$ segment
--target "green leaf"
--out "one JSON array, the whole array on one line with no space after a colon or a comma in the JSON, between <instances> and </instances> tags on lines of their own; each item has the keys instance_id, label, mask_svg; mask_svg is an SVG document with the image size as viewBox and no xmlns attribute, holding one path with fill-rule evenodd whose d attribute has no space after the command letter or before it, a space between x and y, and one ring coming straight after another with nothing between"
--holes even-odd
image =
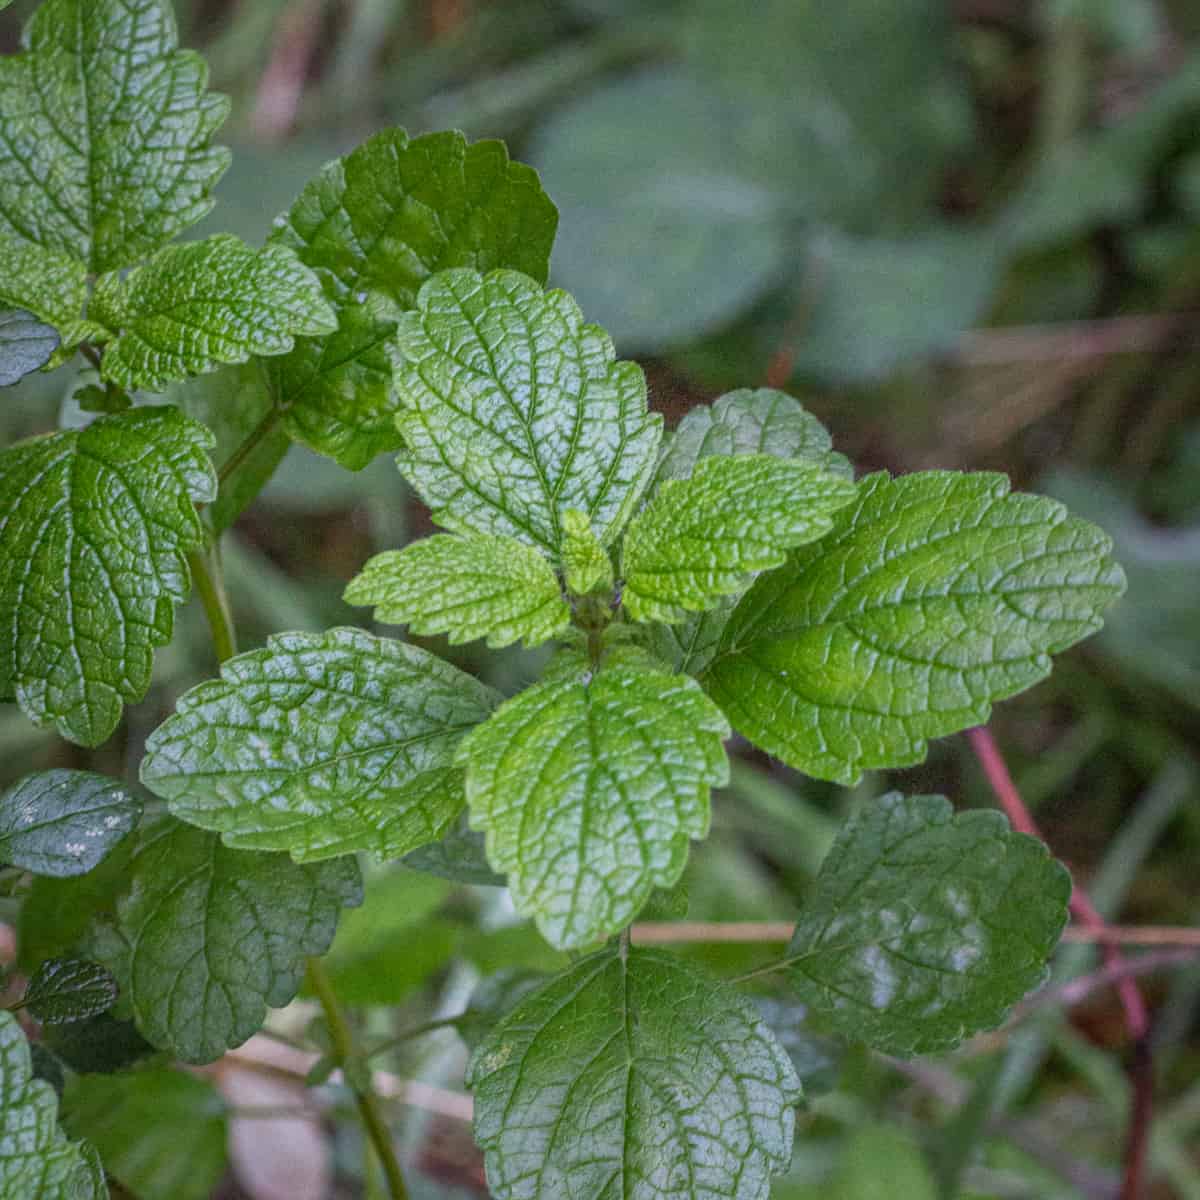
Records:
<instances>
[{"instance_id":1,"label":"green leaf","mask_svg":"<svg viewBox=\"0 0 1200 1200\"><path fill-rule=\"evenodd\" d=\"M1066 922L1072 881L1037 839L1012 831L1001 813L986 811L955 813L944 797L891 794L864 805L839 833L802 912L788 950L789 977L802 999L843 1034L888 1052L909 1055L949 1050L971 1034L999 1025L1012 1005L1044 979L1047 962Z\"/></svg>"},{"instance_id":2,"label":"green leaf","mask_svg":"<svg viewBox=\"0 0 1200 1200\"><path fill-rule=\"evenodd\" d=\"M420 290L417 311L401 317L397 336L404 363L398 368L398 384L405 407L398 421L407 448L399 459L401 470L434 511L434 520L453 531L513 536L557 559L562 539L561 512L572 508L585 512L602 544L610 543L631 515L654 469L661 432L661 416L647 412L645 379L636 364L615 361L611 340L596 326L586 325L575 302L561 291L544 292L532 279L512 271L495 271L485 277L466 269L438 274Z\"/></svg>"},{"instance_id":3,"label":"green leaf","mask_svg":"<svg viewBox=\"0 0 1200 1200\"><path fill-rule=\"evenodd\" d=\"M88 950L114 971L140 1031L151 1043L190 1063L210 1062L259 1030L268 1006L279 1007L292 999L300 986L306 956L324 954L332 941L341 907L358 905L362 888L355 860L349 857L311 865L296 865L286 855L235 851L224 847L216 836L165 818L142 831L112 923L93 932Z\"/></svg>"},{"instance_id":4,"label":"green leaf","mask_svg":"<svg viewBox=\"0 0 1200 1200\"><path fill-rule=\"evenodd\" d=\"M578 510L568 509L561 514L562 540L561 556L566 586L573 594L581 596L592 593L612 591L614 583L611 559L592 530L587 515Z\"/></svg>"},{"instance_id":5,"label":"green leaf","mask_svg":"<svg viewBox=\"0 0 1200 1200\"><path fill-rule=\"evenodd\" d=\"M170 382L215 370L219 365L244 362L252 356L282 355L293 348L297 336L332 332L337 323L314 274L281 245L255 250L231 235L217 235L203 241L168 247L126 276L106 275L97 284L91 311L119 335L107 345L101 365L105 378L130 389L163 390Z\"/></svg>"},{"instance_id":6,"label":"green leaf","mask_svg":"<svg viewBox=\"0 0 1200 1200\"><path fill-rule=\"evenodd\" d=\"M149 685L153 650L171 640L174 605L186 599L190 582L185 553L201 545L203 530L193 502L207 502L215 495L215 479L206 453L212 438L206 429L170 407L143 407L99 419L83 430L63 432L17 445L0 454L0 656L0 695L14 695L28 717L83 745L98 745L119 723L123 704L142 699Z\"/></svg>"},{"instance_id":7,"label":"green leaf","mask_svg":"<svg viewBox=\"0 0 1200 1200\"><path fill-rule=\"evenodd\" d=\"M87 1138L99 1151L109 1174L140 1200L208 1200L227 1168L227 1127L225 1103L210 1081L178 1070L160 1068L117 1077L91 1076L71 1080L64 1102L65 1124L72 1134Z\"/></svg>"},{"instance_id":8,"label":"green leaf","mask_svg":"<svg viewBox=\"0 0 1200 1200\"><path fill-rule=\"evenodd\" d=\"M912 1138L894 1127L871 1123L855 1128L846 1140L837 1169L832 1179L819 1193L821 1200L892 1200L896 1196L907 1200L939 1200L939 1191L924 1154Z\"/></svg>"},{"instance_id":9,"label":"green leaf","mask_svg":"<svg viewBox=\"0 0 1200 1200\"><path fill-rule=\"evenodd\" d=\"M1102 610L1124 591L1124 575L1110 557L1111 543L1104 533L1045 497L1010 493L1006 477L988 473L925 472L894 479L879 473L861 482L857 502L837 515L834 529L821 543L798 551L785 567L760 579L740 601L725 630L719 652L704 672L703 684L740 732L787 764L819 778L853 784L864 769L909 765L923 760L928 740L988 721L992 702L1024 690L1050 673L1051 656L1099 629Z\"/></svg>"},{"instance_id":10,"label":"green leaf","mask_svg":"<svg viewBox=\"0 0 1200 1200\"><path fill-rule=\"evenodd\" d=\"M727 622L736 604L736 598L730 597L702 613L688 614L686 620L674 625L656 623L640 626L641 640L648 650L679 673L699 676L716 654Z\"/></svg>"},{"instance_id":11,"label":"green leaf","mask_svg":"<svg viewBox=\"0 0 1200 1200\"><path fill-rule=\"evenodd\" d=\"M753 1000L760 1015L790 1059L808 1098L831 1091L836 1085L845 1046L841 1040L813 1032L810 1026L808 1008L792 1001L757 995Z\"/></svg>"},{"instance_id":12,"label":"green leaf","mask_svg":"<svg viewBox=\"0 0 1200 1200\"><path fill-rule=\"evenodd\" d=\"M729 727L693 680L663 673L635 661L610 661L593 672L581 658L509 701L462 742L457 758L467 771L466 787L473 825L487 832L488 859L495 870L506 874L516 909L535 918L545 937L558 948L579 947L618 930L633 919L654 887L672 887L686 865L689 838L704 837L709 825L709 788L725 783L729 769L721 742Z\"/></svg>"},{"instance_id":13,"label":"green leaf","mask_svg":"<svg viewBox=\"0 0 1200 1200\"><path fill-rule=\"evenodd\" d=\"M43 1033L44 1042L72 1070L80 1074L100 1073L109 1074L125 1070L148 1058L160 1054L138 1032L133 1022L116 1018L109 1012L90 1019L65 1025L47 1027Z\"/></svg>"},{"instance_id":14,"label":"green leaf","mask_svg":"<svg viewBox=\"0 0 1200 1200\"><path fill-rule=\"evenodd\" d=\"M0 304L26 311L56 330L64 350L72 348L86 337L103 333L102 329L82 317L88 299L87 270L83 263L69 256L18 240L5 234L2 227L3 216L0 212ZM10 60L0 58L0 72L3 63ZM0 155L4 146L0 141Z\"/></svg>"},{"instance_id":15,"label":"green leaf","mask_svg":"<svg viewBox=\"0 0 1200 1200\"><path fill-rule=\"evenodd\" d=\"M689 611L702 611L746 587L753 573L782 566L788 550L820 539L832 528L834 514L855 499L854 484L806 462L759 454L707 457L698 461L690 478L665 480L647 506L631 522L622 550L623 605L634 620L673 623L685 619Z\"/></svg>"},{"instance_id":16,"label":"green leaf","mask_svg":"<svg viewBox=\"0 0 1200 1200\"><path fill-rule=\"evenodd\" d=\"M468 828L464 812L441 839L417 848L403 857L404 865L414 870L456 882L487 886L506 886L506 877L493 871L487 860L484 834Z\"/></svg>"},{"instance_id":17,"label":"green leaf","mask_svg":"<svg viewBox=\"0 0 1200 1200\"><path fill-rule=\"evenodd\" d=\"M509 537L436 535L416 541L400 551L389 551L373 556L345 589L344 598L351 605L375 605L375 619L386 624L409 624L412 633L424 636L446 634L452 645L483 637L490 648L501 648L519 640L533 647L559 635L570 623L570 613L551 565L541 553Z\"/></svg>"},{"instance_id":18,"label":"green leaf","mask_svg":"<svg viewBox=\"0 0 1200 1200\"><path fill-rule=\"evenodd\" d=\"M0 387L10 386L45 365L59 348L60 337L54 329L23 310L0 306Z\"/></svg>"},{"instance_id":19,"label":"green leaf","mask_svg":"<svg viewBox=\"0 0 1200 1200\"><path fill-rule=\"evenodd\" d=\"M801 1089L790 1062L748 1000L664 952L634 948L625 953L608 948L581 961L521 1003L473 1053L466 1079L475 1092L475 1134L486 1155L488 1183L497 1200L560 1200L565 1195L590 1198L620 1195L625 1200L767 1200L771 1175L785 1170L791 1159L795 1105Z\"/></svg>"},{"instance_id":20,"label":"green leaf","mask_svg":"<svg viewBox=\"0 0 1200 1200\"><path fill-rule=\"evenodd\" d=\"M135 827L143 805L117 781L94 773L58 768L27 775L0 794L0 860L40 875L59 876L79 875L90 871Z\"/></svg>"},{"instance_id":21,"label":"green leaf","mask_svg":"<svg viewBox=\"0 0 1200 1200\"><path fill-rule=\"evenodd\" d=\"M220 680L203 683L180 698L176 712L149 737L141 769L142 783L169 802L173 813L191 823L221 833L227 846L288 850L299 862L368 849L383 858L396 857L443 834L464 805L461 773L452 766L455 746L466 731L487 717L500 697L471 677L421 649L349 628L320 634L287 633L270 639L266 647L225 662Z\"/></svg>"},{"instance_id":22,"label":"green leaf","mask_svg":"<svg viewBox=\"0 0 1200 1200\"><path fill-rule=\"evenodd\" d=\"M167 0L43 0L25 32L24 53L0 59L0 109L4 114L5 137L0 143L0 232L76 258L95 274L134 264L205 215L211 207L210 191L229 163L229 153L208 143L229 112L226 98L206 93L207 69L199 55L178 51L175 19Z\"/></svg>"},{"instance_id":23,"label":"green leaf","mask_svg":"<svg viewBox=\"0 0 1200 1200\"><path fill-rule=\"evenodd\" d=\"M118 991L116 981L108 970L96 963L79 959L49 959L41 964L30 980L23 1001L24 1005L37 1020L45 1024L64 1024L88 1019L106 1011L116 1002Z\"/></svg>"},{"instance_id":24,"label":"green leaf","mask_svg":"<svg viewBox=\"0 0 1200 1200\"><path fill-rule=\"evenodd\" d=\"M832 440L825 427L790 394L769 388L735 390L720 397L710 405L700 405L689 409L666 445L659 466L657 480L689 478L700 460L713 455L769 454L780 458L801 460L852 479L854 473L846 458L832 450Z\"/></svg>"},{"instance_id":25,"label":"green leaf","mask_svg":"<svg viewBox=\"0 0 1200 1200\"><path fill-rule=\"evenodd\" d=\"M437 132L411 140L402 129L389 129L375 135L347 156L329 163L278 222L272 240L288 246L321 276L327 295L339 311L339 331L325 340L301 343L292 355L271 367L277 395L291 436L355 470L379 453L402 445L394 421L397 405L386 344L395 332L394 318L415 306L418 289L433 274L451 267L512 268L545 282L558 213L529 167L510 161L501 141L468 143L459 132Z\"/></svg>"},{"instance_id":26,"label":"green leaf","mask_svg":"<svg viewBox=\"0 0 1200 1200\"><path fill-rule=\"evenodd\" d=\"M57 1099L52 1084L33 1078L29 1045L14 1016L0 1010L0 1196L44 1200L89 1200L104 1194L95 1187L95 1162L87 1147L68 1141L57 1125Z\"/></svg>"},{"instance_id":27,"label":"green leaf","mask_svg":"<svg viewBox=\"0 0 1200 1200\"><path fill-rule=\"evenodd\" d=\"M518 1003L548 982L548 975L544 972L521 967L508 967L482 978L471 994L466 1008L455 1021L455 1028L469 1049L473 1050L488 1036L498 1023L512 1011Z\"/></svg>"}]
</instances>

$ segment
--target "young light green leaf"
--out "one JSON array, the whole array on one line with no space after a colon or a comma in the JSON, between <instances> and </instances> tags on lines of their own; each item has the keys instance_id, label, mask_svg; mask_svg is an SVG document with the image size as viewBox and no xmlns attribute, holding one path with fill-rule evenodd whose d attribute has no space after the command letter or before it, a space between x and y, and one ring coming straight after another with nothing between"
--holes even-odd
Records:
<instances>
[{"instance_id":1,"label":"young light green leaf","mask_svg":"<svg viewBox=\"0 0 1200 1200\"><path fill-rule=\"evenodd\" d=\"M544 282L558 218L531 168L510 161L501 141L468 142L458 132L439 132L412 139L400 128L378 133L346 157L329 163L279 222L272 240L286 245L319 274L339 314L339 331L328 339L300 343L291 356L271 366L275 387L291 436L355 470L379 453L402 445L394 421L397 403L385 344L395 332L394 317L414 307L419 286L437 271L453 267L514 268Z\"/></svg>"},{"instance_id":2,"label":"young light green leaf","mask_svg":"<svg viewBox=\"0 0 1200 1200\"><path fill-rule=\"evenodd\" d=\"M568 508L585 512L602 544L609 544L629 518L653 472L661 433L661 417L647 411L645 380L636 363L616 362L611 341L597 326L585 325L576 303L562 291L544 291L533 279L505 269L483 276L467 269L440 273L420 289L417 311L401 317L397 337L404 361L397 373L404 409L397 420L407 448L399 457L401 470L434 510L434 519L450 530L516 537L557 559L562 544L561 513Z\"/></svg>"},{"instance_id":3,"label":"young light green leaf","mask_svg":"<svg viewBox=\"0 0 1200 1200\"><path fill-rule=\"evenodd\" d=\"M72 256L96 274L128 266L145 257L210 211L210 191L229 163L228 151L210 146L210 139L228 114L228 100L206 92L207 68L199 55L179 51L174 15L168 0L43 0L25 32L24 53L0 59L0 109L5 115L5 137L0 144L0 232Z\"/></svg>"},{"instance_id":4,"label":"young light green leaf","mask_svg":"<svg viewBox=\"0 0 1200 1200\"><path fill-rule=\"evenodd\" d=\"M99 1150L108 1173L139 1200L209 1200L227 1167L227 1135L226 1104L211 1081L189 1073L164 1067L116 1077L90 1076L72 1078L65 1098L65 1125L72 1134L87 1138Z\"/></svg>"},{"instance_id":5,"label":"young light green leaf","mask_svg":"<svg viewBox=\"0 0 1200 1200\"><path fill-rule=\"evenodd\" d=\"M83 745L97 745L110 735L120 720L123 703L141 700L149 685L153 650L171 639L174 605L186 599L190 581L185 553L199 546L204 533L193 503L212 500L217 485L207 454L212 435L172 407L142 407L99 419L84 429L20 443L0 455L0 695L14 696L28 717Z\"/></svg>"},{"instance_id":6,"label":"young light green leaf","mask_svg":"<svg viewBox=\"0 0 1200 1200\"><path fill-rule=\"evenodd\" d=\"M486 831L488 858L495 870L506 874L516 909L535 918L543 934L557 948L580 947L616 931L633 919L654 887L669 887L677 881L686 863L689 838L704 837L709 825L709 787L723 785L729 771L721 741L729 732L723 717L691 679L658 671L634 659L616 659L592 671L580 657L561 667L552 678L519 694L464 740L457 755L467 772L466 787L473 825Z\"/></svg>"},{"instance_id":7,"label":"young light green leaf","mask_svg":"<svg viewBox=\"0 0 1200 1200\"><path fill-rule=\"evenodd\" d=\"M23 1001L25 1008L42 1024L62 1024L89 1019L106 1011L117 1001L118 987L112 974L100 964L82 959L49 959L40 964L30 980Z\"/></svg>"},{"instance_id":8,"label":"young light green leaf","mask_svg":"<svg viewBox=\"0 0 1200 1200\"><path fill-rule=\"evenodd\" d=\"M161 391L171 382L215 370L219 365L244 362L253 355L277 355L292 350L297 336L333 332L336 317L324 298L317 277L283 246L270 246L258 251L229 235L217 235L202 241L169 247L124 278L107 274L97 284L91 312L109 328L121 331L106 348L102 364L104 377L127 388Z\"/></svg>"},{"instance_id":9,"label":"young light green leaf","mask_svg":"<svg viewBox=\"0 0 1200 1200\"><path fill-rule=\"evenodd\" d=\"M89 335L103 336L104 330L83 317L88 297L86 265L70 256L19 240L4 233L0 214L0 303L28 312L56 330L64 350L72 348Z\"/></svg>"},{"instance_id":10,"label":"young light green leaf","mask_svg":"<svg viewBox=\"0 0 1200 1200\"><path fill-rule=\"evenodd\" d=\"M786 459L798 459L852 479L853 471L845 457L832 450L832 439L822 424L788 393L769 388L735 390L720 397L710 405L700 405L689 410L666 445L659 464L657 481L689 478L700 459L714 455L767 454Z\"/></svg>"},{"instance_id":11,"label":"young light green leaf","mask_svg":"<svg viewBox=\"0 0 1200 1200\"><path fill-rule=\"evenodd\" d=\"M352 857L300 866L284 855L229 850L214 836L165 817L142 831L112 923L101 922L87 941L88 950L114 972L140 1031L151 1043L190 1063L209 1062L258 1031L268 1007L285 1005L298 992L306 956L323 954L331 943L341 908L361 902L361 881Z\"/></svg>"},{"instance_id":12,"label":"young light green leaf","mask_svg":"<svg viewBox=\"0 0 1200 1200\"><path fill-rule=\"evenodd\" d=\"M541 553L510 537L437 535L413 542L403 550L385 552L372 557L345 590L344 599L352 605L375 605L375 619L384 623L409 625L412 632L423 636L447 634L452 645L483 637L489 647L498 648L520 641L534 647L558 635L570 623L570 613L551 565Z\"/></svg>"},{"instance_id":13,"label":"young light green leaf","mask_svg":"<svg viewBox=\"0 0 1200 1200\"><path fill-rule=\"evenodd\" d=\"M573 594L581 596L596 592L611 591L614 581L611 559L593 532L586 514L574 509L568 509L561 514L562 538L561 557L566 585Z\"/></svg>"},{"instance_id":14,"label":"young light green leaf","mask_svg":"<svg viewBox=\"0 0 1200 1200\"><path fill-rule=\"evenodd\" d=\"M142 803L115 780L89 772L58 768L27 775L0 794L0 860L37 874L62 877L84 874L98 864L113 846L133 829L142 811Z\"/></svg>"},{"instance_id":15,"label":"young light green leaf","mask_svg":"<svg viewBox=\"0 0 1200 1200\"><path fill-rule=\"evenodd\" d=\"M747 587L752 573L782 566L790 549L818 540L833 527L833 515L855 499L854 484L805 461L759 454L702 457L689 478L666 480L645 509L632 520L621 555L624 578L623 603L633 620L672 623L684 620L689 612L702 611Z\"/></svg>"},{"instance_id":16,"label":"young light green leaf","mask_svg":"<svg viewBox=\"0 0 1200 1200\"><path fill-rule=\"evenodd\" d=\"M9 387L45 365L59 348L60 338L56 331L29 313L19 309L0 306L0 387Z\"/></svg>"},{"instance_id":17,"label":"young light green leaf","mask_svg":"<svg viewBox=\"0 0 1200 1200\"><path fill-rule=\"evenodd\" d=\"M589 1200L618 1196L635 1200L767 1200L772 1174L785 1170L791 1159L795 1107L802 1094L791 1063L747 999L664 952L634 948L624 952L609 948L582 960L522 1002L472 1054L466 1080L475 1093L475 1134L486 1155L488 1183L497 1200L558 1200L567 1195Z\"/></svg>"},{"instance_id":18,"label":"young light green leaf","mask_svg":"<svg viewBox=\"0 0 1200 1200\"><path fill-rule=\"evenodd\" d=\"M317 634L288 633L271 638L266 646L225 662L221 680L202 684L180 698L176 712L150 736L141 769L142 783L169 802L173 813L191 823L221 833L227 846L288 850L299 862L366 850L390 859L441 836L464 806L461 772L452 767L455 746L466 731L487 717L500 698L478 681L421 649L349 628Z\"/></svg>"},{"instance_id":19,"label":"young light green leaf","mask_svg":"<svg viewBox=\"0 0 1200 1200\"><path fill-rule=\"evenodd\" d=\"M1071 877L1038 840L1012 831L1001 814L984 810L955 814L944 797L891 794L865 805L840 832L802 912L788 950L789 976L804 1001L845 1035L888 1052L909 1055L947 1050L975 1032L998 1026L1011 1006L1044 978L1047 963L1067 919Z\"/></svg>"},{"instance_id":20,"label":"young light green leaf","mask_svg":"<svg viewBox=\"0 0 1200 1200\"><path fill-rule=\"evenodd\" d=\"M1051 656L1099 629L1102 612L1124 589L1124 575L1110 557L1111 543L1102 531L1044 497L1009 493L1009 481L1002 475L926 472L895 479L879 473L861 482L857 502L837 515L834 529L820 544L797 551L785 567L758 580L737 606L725 630L719 652L704 672L703 684L740 732L793 767L823 779L853 784L864 769L908 765L923 760L929 740L987 721L992 703L1028 688L1050 673Z\"/></svg>"},{"instance_id":21,"label":"young light green leaf","mask_svg":"<svg viewBox=\"0 0 1200 1200\"><path fill-rule=\"evenodd\" d=\"M0 1010L0 1196L46 1200L98 1200L105 1192L97 1189L94 1156L86 1145L70 1142L57 1126L57 1099L50 1083L33 1078L29 1044L13 1014Z\"/></svg>"}]
</instances>

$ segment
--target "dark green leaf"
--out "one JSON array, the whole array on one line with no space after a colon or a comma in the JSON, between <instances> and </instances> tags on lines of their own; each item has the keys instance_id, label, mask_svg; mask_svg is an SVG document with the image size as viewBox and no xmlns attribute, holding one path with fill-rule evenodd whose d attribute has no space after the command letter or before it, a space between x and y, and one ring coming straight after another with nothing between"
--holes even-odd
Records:
<instances>
[{"instance_id":1,"label":"dark green leaf","mask_svg":"<svg viewBox=\"0 0 1200 1200\"><path fill-rule=\"evenodd\" d=\"M422 846L404 856L402 861L409 868L456 882L490 886L505 886L505 877L493 871L487 860L484 834L469 828L464 813L441 839Z\"/></svg>"},{"instance_id":2,"label":"dark green leaf","mask_svg":"<svg viewBox=\"0 0 1200 1200\"><path fill-rule=\"evenodd\" d=\"M790 765L817 777L851 784L867 768L904 766L923 760L929 740L987 721L992 702L1028 688L1049 674L1053 655L1099 629L1101 612L1124 590L1124 576L1110 557L1111 543L1099 528L1069 516L1055 501L1028 494L1009 494L1009 482L1003 475L925 472L894 479L878 473L860 483L858 501L836 515L834 530L818 544L798 550L786 566L761 577L735 608L702 681L738 731Z\"/></svg>"},{"instance_id":3,"label":"dark green leaf","mask_svg":"<svg viewBox=\"0 0 1200 1200\"><path fill-rule=\"evenodd\" d=\"M41 875L68 876L86 873L98 864L115 844L133 829L142 811L141 803L116 781L94 773L58 768L27 775L0 794L0 860Z\"/></svg>"},{"instance_id":4,"label":"dark green leaf","mask_svg":"<svg viewBox=\"0 0 1200 1200\"><path fill-rule=\"evenodd\" d=\"M437 275L420 290L417 311L401 317L397 338L404 360L397 379L405 409L398 419L407 449L399 458L400 469L433 509L435 521L455 532L513 536L557 559L562 543L561 514L570 508L585 512L602 544L610 543L631 515L654 469L661 433L661 416L647 412L645 379L636 364L616 361L611 341L599 327L585 324L576 303L562 291L544 291L534 280L513 271L495 271L485 277L471 270L454 270Z\"/></svg>"},{"instance_id":5,"label":"dark green leaf","mask_svg":"<svg viewBox=\"0 0 1200 1200\"><path fill-rule=\"evenodd\" d=\"M80 1074L98 1073L109 1074L124 1070L157 1054L155 1048L140 1035L132 1021L116 1018L109 1012L90 1019L65 1025L47 1027L43 1034L46 1044L70 1069Z\"/></svg>"},{"instance_id":6,"label":"dark green leaf","mask_svg":"<svg viewBox=\"0 0 1200 1200\"><path fill-rule=\"evenodd\" d=\"M140 1200L208 1200L226 1170L227 1126L225 1104L210 1081L185 1072L163 1068L119 1076L90 1076L71 1080L64 1102L65 1124L72 1134L87 1138L99 1150L108 1173Z\"/></svg>"},{"instance_id":7,"label":"dark green leaf","mask_svg":"<svg viewBox=\"0 0 1200 1200\"><path fill-rule=\"evenodd\" d=\"M119 723L123 704L141 699L149 685L153 650L171 639L174 605L185 599L190 581L185 553L201 545L202 527L194 506L215 496L215 479L207 455L212 435L172 407L144 407L102 418L85 428L22 443L0 454L0 653L0 695L14 695L29 718L84 746L103 742Z\"/></svg>"},{"instance_id":8,"label":"dark green leaf","mask_svg":"<svg viewBox=\"0 0 1200 1200\"><path fill-rule=\"evenodd\" d=\"M344 858L302 867L284 855L236 851L223 847L217 837L166 818L144 830L130 864L124 893L118 898L114 924L97 929L88 940L89 951L114 971L140 1031L154 1044L187 1062L208 1062L247 1039L261 1027L267 1007L286 1004L298 990L307 956L325 953L332 940L341 908L361 901L361 884L354 859Z\"/></svg>"},{"instance_id":9,"label":"dark green leaf","mask_svg":"<svg viewBox=\"0 0 1200 1200\"><path fill-rule=\"evenodd\" d=\"M9 386L44 366L59 347L60 339L56 331L25 311L0 305L0 387Z\"/></svg>"},{"instance_id":10,"label":"dark green leaf","mask_svg":"<svg viewBox=\"0 0 1200 1200\"><path fill-rule=\"evenodd\" d=\"M497 1200L554 1200L621 1196L626 1200L767 1200L771 1177L791 1162L793 1109L801 1090L792 1065L748 1000L663 952L634 948L622 953L610 948L584 959L521 1003L473 1053L466 1078L476 1095L475 1133L487 1156L488 1183Z\"/></svg>"},{"instance_id":11,"label":"dark green leaf","mask_svg":"<svg viewBox=\"0 0 1200 1200\"><path fill-rule=\"evenodd\" d=\"M466 1045L473 1050L490 1034L497 1024L513 1010L519 1002L546 984L550 978L545 972L519 967L509 967L500 970L484 978L472 992L466 1010L456 1019L456 1028Z\"/></svg>"},{"instance_id":12,"label":"dark green leaf","mask_svg":"<svg viewBox=\"0 0 1200 1200\"><path fill-rule=\"evenodd\" d=\"M322 277L327 295L339 310L339 331L326 339L301 343L292 355L271 367L274 389L291 436L357 470L380 452L401 446L394 422L396 404L387 345L395 330L394 317L414 307L419 286L434 273L451 267L512 268L545 282L558 214L529 167L509 161L504 145L496 140L468 144L459 132L441 132L410 140L402 129L381 131L344 158L329 163L280 221L272 240L288 245Z\"/></svg>"},{"instance_id":13,"label":"dark green leaf","mask_svg":"<svg viewBox=\"0 0 1200 1200\"><path fill-rule=\"evenodd\" d=\"M25 33L24 53L0 59L0 111L4 112L5 137L0 147L0 232L70 255L96 274L134 264L203 216L212 205L208 194L228 164L229 153L208 143L229 112L226 98L205 92L208 70L199 55L178 51L175 18L167 0L43 0Z\"/></svg>"},{"instance_id":14,"label":"dark green leaf","mask_svg":"<svg viewBox=\"0 0 1200 1200\"><path fill-rule=\"evenodd\" d=\"M892 1053L909 1055L947 1050L972 1034L999 1025L1011 1006L1044 979L1047 963L1067 919L1071 880L1038 840L1012 831L999 812L975 811L955 814L944 797L890 795L866 803L838 835L802 913L788 951L789 977L804 1001L845 1035Z\"/></svg>"},{"instance_id":15,"label":"dark green leaf","mask_svg":"<svg viewBox=\"0 0 1200 1200\"><path fill-rule=\"evenodd\" d=\"M225 662L221 680L204 683L181 698L174 714L149 737L141 771L144 784L169 802L173 813L192 823L221 833L227 846L287 850L299 861L368 850L389 859L440 837L464 806L462 776L452 765L455 748L465 732L488 716L500 697L470 676L421 649L352 629L336 629L323 634L282 633L264 647Z\"/></svg>"},{"instance_id":16,"label":"dark green leaf","mask_svg":"<svg viewBox=\"0 0 1200 1200\"><path fill-rule=\"evenodd\" d=\"M118 991L116 981L108 970L96 963L79 959L49 959L40 964L28 984L23 1003L32 1016L44 1024L62 1024L85 1020L105 1012L116 1002Z\"/></svg>"}]
</instances>

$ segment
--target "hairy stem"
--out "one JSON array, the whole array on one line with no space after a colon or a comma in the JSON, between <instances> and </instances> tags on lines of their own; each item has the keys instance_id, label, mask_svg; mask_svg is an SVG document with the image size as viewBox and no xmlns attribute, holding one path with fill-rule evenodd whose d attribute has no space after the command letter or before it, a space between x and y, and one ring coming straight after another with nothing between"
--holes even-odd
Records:
<instances>
[{"instance_id":1,"label":"hairy stem","mask_svg":"<svg viewBox=\"0 0 1200 1200\"><path fill-rule=\"evenodd\" d=\"M408 1200L408 1193L396 1154L392 1138L382 1114L379 1099L370 1084L368 1073L366 1083L357 1077L358 1073L347 1070L347 1065L360 1059L353 1032L337 998L332 982L322 962L316 957L308 959L307 968L309 982L321 1005L331 1038L334 1059L343 1070L344 1076L354 1095L357 1107L368 1137L382 1165L392 1200Z\"/></svg>"},{"instance_id":2,"label":"hairy stem","mask_svg":"<svg viewBox=\"0 0 1200 1200\"><path fill-rule=\"evenodd\" d=\"M215 546L203 551L189 553L188 560L195 586L207 618L218 663L222 663L237 653L233 620L222 577L218 550Z\"/></svg>"}]
</instances>

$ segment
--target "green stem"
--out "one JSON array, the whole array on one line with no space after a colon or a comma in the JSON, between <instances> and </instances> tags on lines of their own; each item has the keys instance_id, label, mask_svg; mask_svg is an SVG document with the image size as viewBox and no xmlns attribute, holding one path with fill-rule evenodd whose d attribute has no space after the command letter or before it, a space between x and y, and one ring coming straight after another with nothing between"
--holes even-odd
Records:
<instances>
[{"instance_id":1,"label":"green stem","mask_svg":"<svg viewBox=\"0 0 1200 1200\"><path fill-rule=\"evenodd\" d=\"M216 547L206 550L189 553L188 560L194 582L209 624L212 640L218 663L222 663L236 654L236 641L232 616L223 583Z\"/></svg>"},{"instance_id":2,"label":"green stem","mask_svg":"<svg viewBox=\"0 0 1200 1200\"><path fill-rule=\"evenodd\" d=\"M366 1050L363 1056L368 1059L388 1052L409 1041L425 1035L445 1029L457 1028L462 1022L466 1014L461 1014L454 1017L433 1020L413 1027Z\"/></svg>"},{"instance_id":3,"label":"green stem","mask_svg":"<svg viewBox=\"0 0 1200 1200\"><path fill-rule=\"evenodd\" d=\"M309 958L307 963L308 981L322 1008L331 1038L333 1053L352 1091L368 1137L383 1167L392 1200L408 1200L408 1193L395 1152L391 1136L381 1113L378 1097L370 1087L357 1078L357 1073L346 1069L347 1065L361 1060L352 1030L338 1000L331 980L322 962L317 958Z\"/></svg>"},{"instance_id":4,"label":"green stem","mask_svg":"<svg viewBox=\"0 0 1200 1200\"><path fill-rule=\"evenodd\" d=\"M266 438L274 431L280 420L280 410L272 407L260 422L234 451L218 472L218 484L223 487L233 475Z\"/></svg>"}]
</instances>

